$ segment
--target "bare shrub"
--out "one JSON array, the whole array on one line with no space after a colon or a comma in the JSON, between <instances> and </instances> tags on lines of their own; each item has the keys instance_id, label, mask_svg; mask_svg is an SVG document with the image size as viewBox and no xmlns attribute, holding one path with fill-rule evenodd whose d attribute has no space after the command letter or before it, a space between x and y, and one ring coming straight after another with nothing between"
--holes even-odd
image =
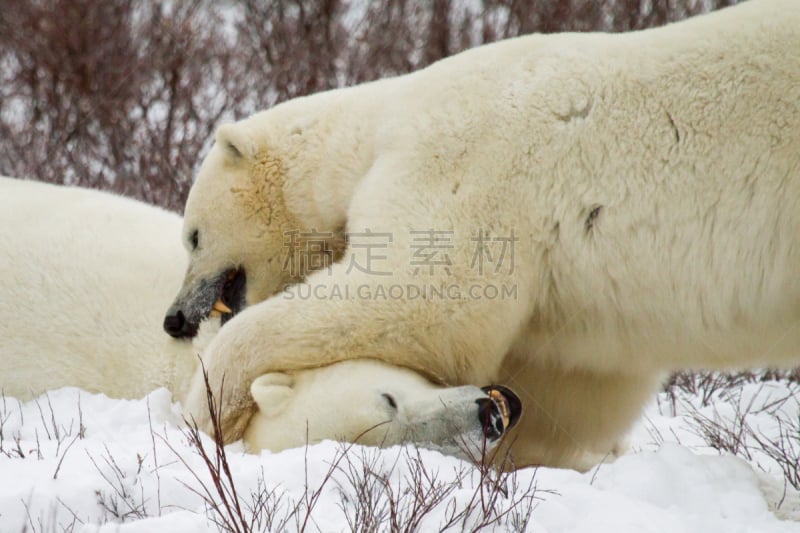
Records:
<instances>
[{"instance_id":1,"label":"bare shrub","mask_svg":"<svg viewBox=\"0 0 800 533\"><path fill-rule=\"evenodd\" d=\"M13 413L9 407L7 397L3 391L0 395L0 455L10 458L24 458L26 455L21 446L21 440L18 431L8 436L8 431L6 427ZM18 402L17 405L20 418L20 423L24 423L24 418L21 406ZM11 448L7 447L6 443L10 436L15 445Z\"/></svg>"},{"instance_id":2,"label":"bare shrub","mask_svg":"<svg viewBox=\"0 0 800 533\"><path fill-rule=\"evenodd\" d=\"M210 520L222 531L241 533L248 533L255 530L253 517L246 516L243 502L234 483L223 441L219 421L221 417L221 406L218 406L208 380L207 372L204 366L202 368L206 389L207 404L213 427L213 450L208 450L196 422L186 420L187 428L184 433L189 443L196 451L203 461L210 476L212 485L210 486L192 469L183 457L165 439L164 441L192 474L199 488L185 484L188 490L198 495L205 503ZM272 495L260 496L256 498L253 508L263 509L259 502L273 500Z\"/></svg>"},{"instance_id":3,"label":"bare shrub","mask_svg":"<svg viewBox=\"0 0 800 533\"><path fill-rule=\"evenodd\" d=\"M135 472L128 472L121 467L107 447L105 447L105 453L101 457L102 462L98 463L92 455L87 453L93 465L111 490L97 490L95 494L99 506L113 519L122 522L141 519L148 517L146 508L147 500L144 494L144 487L140 480L144 461L141 456L137 456L137 468Z\"/></svg>"},{"instance_id":4,"label":"bare shrub","mask_svg":"<svg viewBox=\"0 0 800 533\"><path fill-rule=\"evenodd\" d=\"M763 371L727 374L723 373L683 373L672 380L669 390L687 413L688 426L710 447L720 452L738 456L767 470L771 465L777 467L787 485L800 491L800 418L796 415L787 415L784 408L789 404L797 405L797 382L793 379L797 374L797 370L785 371L767 370ZM789 391L777 398L765 395L765 385L771 381L781 381L789 385ZM757 416L765 417L771 427L777 427L777 432L767 432L751 422ZM746 384L760 384L746 400L742 390ZM692 398L701 400L699 408L691 402Z\"/></svg>"},{"instance_id":5,"label":"bare shrub","mask_svg":"<svg viewBox=\"0 0 800 533\"><path fill-rule=\"evenodd\" d=\"M542 494L557 494L553 491L539 489L536 482L536 471L535 467L527 484L522 484L519 475L509 451L501 452L502 448L498 448L494 453L488 455L485 449L471 474L473 478L477 477L475 489L467 503L461 506L448 505L447 521L441 527L442 532L457 527L462 531L479 531L496 526L504 526L511 531L524 531Z\"/></svg>"},{"instance_id":6,"label":"bare shrub","mask_svg":"<svg viewBox=\"0 0 800 533\"><path fill-rule=\"evenodd\" d=\"M58 499L52 503L47 510L40 513L36 520L32 515L29 501L23 501L22 503L25 509L26 520L21 529L21 533L71 533L76 530L76 527L83 526L84 522L79 519L73 510L66 505L62 500ZM58 522L56 518L59 506L63 508L70 514L70 521L66 522Z\"/></svg>"},{"instance_id":7,"label":"bare shrub","mask_svg":"<svg viewBox=\"0 0 800 533\"><path fill-rule=\"evenodd\" d=\"M755 373L747 371L732 373L709 371L682 371L673 373L662 389L667 395L672 406L672 414L677 413L676 408L682 394L686 394L697 397L700 401L700 406L704 407L710 405L713 399L721 393L741 386L746 383L751 383L757 380Z\"/></svg>"},{"instance_id":8,"label":"bare shrub","mask_svg":"<svg viewBox=\"0 0 800 533\"><path fill-rule=\"evenodd\" d=\"M346 517L350 530L356 532L388 531L397 532L413 532L431 529L432 515L437 511L443 511L444 520L435 526L437 531L477 531L501 525L508 531L525 531L541 492L536 486L534 474L526 485L520 484L516 470L506 470L485 464L474 467L465 463L455 472L446 477L425 463L417 446L402 447L392 462L381 461L382 455L376 449L362 449L360 453L349 452L340 465L345 480L337 481L340 498L340 506ZM476 487L466 500L458 498L456 492L470 485Z\"/></svg>"},{"instance_id":9,"label":"bare shrub","mask_svg":"<svg viewBox=\"0 0 800 533\"><path fill-rule=\"evenodd\" d=\"M219 14L201 0L167 3L124 0L97 2L90 0L49 0L45 1L7 0L0 16L0 61L3 65L0 91L0 171L20 177L109 189L173 208L182 206L193 172L220 117L235 112L238 101L244 96L236 81L234 47L229 44Z\"/></svg>"},{"instance_id":10,"label":"bare shrub","mask_svg":"<svg viewBox=\"0 0 800 533\"><path fill-rule=\"evenodd\" d=\"M781 381L791 383L800 383L800 368L786 370L778 369L746 370L735 372L703 371L681 371L673 373L662 387L662 391L666 394L671 405L671 414L675 415L678 404L683 394L697 397L700 401L700 407L710 406L715 397L740 388L743 384L776 381Z\"/></svg>"},{"instance_id":11,"label":"bare shrub","mask_svg":"<svg viewBox=\"0 0 800 533\"><path fill-rule=\"evenodd\" d=\"M690 412L689 423L694 432L699 436L711 447L721 452L742 456L749 461L753 459L746 441L749 430L747 416L752 410L755 397L752 397L750 402L744 405L739 402L734 403L734 414L730 417L722 416L714 405L713 413L710 417L689 403L685 403Z\"/></svg>"},{"instance_id":12,"label":"bare shrub","mask_svg":"<svg viewBox=\"0 0 800 533\"><path fill-rule=\"evenodd\" d=\"M338 483L340 499L340 506L346 517L348 524L353 532L368 532L386 530L397 532L418 531L422 522L436 507L445 502L467 477L468 471L463 468L456 472L455 480L442 481L439 474L428 469L419 454L419 450L411 447L402 450L388 466L381 461L381 454L375 449L363 449L359 455L351 454L343 466L344 481ZM405 462L406 474L398 479L392 479L401 459Z\"/></svg>"},{"instance_id":13,"label":"bare shrub","mask_svg":"<svg viewBox=\"0 0 800 533\"><path fill-rule=\"evenodd\" d=\"M767 436L762 432L748 427L749 434L757 447L759 452L773 461L779 467L785 482L800 492L800 417L787 417L776 413L774 416L779 428L777 436Z\"/></svg>"},{"instance_id":14,"label":"bare shrub","mask_svg":"<svg viewBox=\"0 0 800 533\"><path fill-rule=\"evenodd\" d=\"M86 429L83 423L83 414L79 395L77 400L78 420L72 419L66 425L59 422L52 404L49 392L33 400L39 414L39 419L43 433L42 437L55 442L56 446L54 456L59 459L52 479L57 479L60 468L67 454L76 441L84 438ZM24 415L21 403L15 401L17 408L16 413L9 407L7 398L4 393L0 391L0 455L10 458L24 459L32 456L39 460L44 458L38 427L34 429L35 439L35 445L26 449L22 448L22 438L18 430L9 435L6 426L13 414L18 414L21 426L24 422ZM6 446L10 439L13 443L12 447Z\"/></svg>"}]
</instances>

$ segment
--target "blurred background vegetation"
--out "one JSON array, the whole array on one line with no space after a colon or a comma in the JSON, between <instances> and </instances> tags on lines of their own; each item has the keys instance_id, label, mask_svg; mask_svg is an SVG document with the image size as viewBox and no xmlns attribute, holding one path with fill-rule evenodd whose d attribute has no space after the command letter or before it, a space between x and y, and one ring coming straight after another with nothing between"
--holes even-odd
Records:
<instances>
[{"instance_id":1,"label":"blurred background vegetation","mask_svg":"<svg viewBox=\"0 0 800 533\"><path fill-rule=\"evenodd\" d=\"M256 0L227 1L189 0L4 0L0 15L0 174L108 189L181 212L193 176L220 123L234 120L292 97L413 71L446 56L477 45L532 32L587 31L626 31L656 26L735 3L736 0Z\"/></svg>"}]
</instances>

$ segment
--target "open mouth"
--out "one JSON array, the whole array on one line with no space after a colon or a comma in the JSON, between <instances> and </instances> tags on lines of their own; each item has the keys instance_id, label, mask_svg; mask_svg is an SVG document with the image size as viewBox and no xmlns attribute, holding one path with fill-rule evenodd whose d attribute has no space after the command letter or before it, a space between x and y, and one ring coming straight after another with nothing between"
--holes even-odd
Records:
<instances>
[{"instance_id":1,"label":"open mouth","mask_svg":"<svg viewBox=\"0 0 800 533\"><path fill-rule=\"evenodd\" d=\"M163 324L163 329L174 338L182 339L193 338L197 334L199 326L202 320L209 317L219 317L223 325L246 306L245 296L246 292L246 274L243 267L229 269L214 277L204 279L199 282L192 292L187 295L180 295L167 312Z\"/></svg>"},{"instance_id":2,"label":"open mouth","mask_svg":"<svg viewBox=\"0 0 800 533\"><path fill-rule=\"evenodd\" d=\"M519 397L509 388L499 385L491 385L481 388L489 397L489 398L495 405L503 423L503 430L507 431L516 425L522 413L522 403Z\"/></svg>"},{"instance_id":3,"label":"open mouth","mask_svg":"<svg viewBox=\"0 0 800 533\"><path fill-rule=\"evenodd\" d=\"M224 275L225 279L222 284L219 297L214 303L211 308L208 316L213 318L219 317L223 325L245 307L246 279L245 269L242 266L237 268L228 270Z\"/></svg>"}]
</instances>

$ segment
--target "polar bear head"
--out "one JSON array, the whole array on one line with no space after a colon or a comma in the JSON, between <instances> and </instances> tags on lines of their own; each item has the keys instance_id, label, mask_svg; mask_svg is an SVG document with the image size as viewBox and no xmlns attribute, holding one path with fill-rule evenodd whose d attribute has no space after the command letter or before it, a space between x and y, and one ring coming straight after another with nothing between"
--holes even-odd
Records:
<instances>
[{"instance_id":1,"label":"polar bear head","mask_svg":"<svg viewBox=\"0 0 800 533\"><path fill-rule=\"evenodd\" d=\"M164 329L173 337L194 337L201 320L211 315L221 315L223 322L245 307L264 300L283 289L286 285L302 280L308 272L328 265L342 254L345 246L343 229L325 232L315 223L315 218L302 203L312 193L295 184L287 186L296 176L308 174L309 161L314 161L313 155L291 159L278 155L303 149L292 146L294 136L273 134L274 142L269 139L270 129L265 127L265 122L276 122L259 114L239 122L221 126L217 131L215 143L201 166L186 203L184 217L183 242L189 253L189 263L183 284L164 321ZM286 198L287 190L298 198Z\"/></svg>"},{"instance_id":2,"label":"polar bear head","mask_svg":"<svg viewBox=\"0 0 800 533\"><path fill-rule=\"evenodd\" d=\"M521 403L518 397L507 388L496 386L481 388L470 386L445 388L435 386L414 372L373 360L358 360L338 363L326 367L290 373L270 373L256 379L250 389L259 409L251 420L244 437L246 445L250 451L265 449L276 451L328 439L335 439L369 445L386 446L410 442L437 449L450 455L479 457L482 450L492 448L504 433L516 424L521 414Z\"/></svg>"}]
</instances>

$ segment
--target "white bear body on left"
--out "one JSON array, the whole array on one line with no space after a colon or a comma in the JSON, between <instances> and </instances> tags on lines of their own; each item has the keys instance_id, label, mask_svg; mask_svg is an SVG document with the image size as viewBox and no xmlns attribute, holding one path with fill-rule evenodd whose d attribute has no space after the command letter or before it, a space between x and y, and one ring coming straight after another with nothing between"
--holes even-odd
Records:
<instances>
[{"instance_id":1,"label":"white bear body on left","mask_svg":"<svg viewBox=\"0 0 800 533\"><path fill-rule=\"evenodd\" d=\"M217 332L219 320L205 320L193 342L173 339L162 330L161 315L181 281L187 259L180 244L181 218L177 215L143 203L104 192L0 177L0 249L5 253L0 263L0 303L7 312L0 324L0 390L6 395L25 400L58 387L73 386L119 398L139 398L160 387L167 387L178 400L184 398L204 345ZM439 388L414 372L375 361L359 360L292 373L275 372L260 376L253 393L260 407L244 440L251 451L266 449L274 451L327 439L387 446L412 441L457 454L465 444L469 455L478 455L485 443L490 448L519 419L520 405L512 392L505 390L509 413L503 414L499 405L477 386Z\"/></svg>"},{"instance_id":2,"label":"white bear body on left","mask_svg":"<svg viewBox=\"0 0 800 533\"><path fill-rule=\"evenodd\" d=\"M170 304L171 294L179 284L187 260L179 245L182 220L179 215L129 199L98 191L0 177L0 214L0 249L6 253L0 264L0 275L4 281L0 294L6 313L0 324L0 353L5 377L0 384L5 394L19 398L29 398L50 389L71 385L116 397L135 398L163 386L177 394L184 391L198 360L191 343L172 339L162 332L160 311Z\"/></svg>"}]
</instances>

